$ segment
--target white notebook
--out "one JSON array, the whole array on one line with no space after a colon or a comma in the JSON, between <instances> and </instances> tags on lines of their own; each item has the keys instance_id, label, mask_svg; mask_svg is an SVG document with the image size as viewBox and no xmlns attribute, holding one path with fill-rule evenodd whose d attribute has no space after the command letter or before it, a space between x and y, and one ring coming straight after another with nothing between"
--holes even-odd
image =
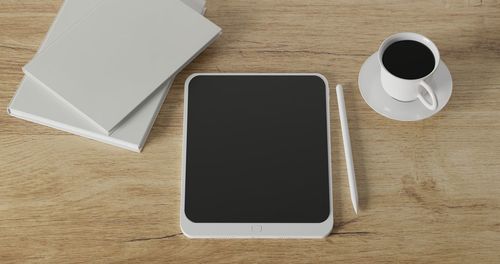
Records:
<instances>
[{"instance_id":1,"label":"white notebook","mask_svg":"<svg viewBox=\"0 0 500 264\"><path fill-rule=\"evenodd\" d=\"M91 12L69 29L41 52L23 68L25 74L47 87L58 97L69 104L84 115L103 132L109 134L138 106L168 79L173 76L211 43L221 32L220 28L180 1L150 0L146 1L128 0L101 0Z\"/></svg>"},{"instance_id":2,"label":"white notebook","mask_svg":"<svg viewBox=\"0 0 500 264\"><path fill-rule=\"evenodd\" d=\"M162 86L137 109L109 136L103 135L95 126L69 105L53 95L49 90L26 76L22 81L15 96L12 100L8 110L11 115L26 120L58 129L137 152L141 151L153 124L172 83L173 77ZM41 46L40 51L52 42L72 25L93 9L94 5L103 0L66 0L60 10ZM205 9L205 0L181 0L202 14Z\"/></svg>"}]
</instances>

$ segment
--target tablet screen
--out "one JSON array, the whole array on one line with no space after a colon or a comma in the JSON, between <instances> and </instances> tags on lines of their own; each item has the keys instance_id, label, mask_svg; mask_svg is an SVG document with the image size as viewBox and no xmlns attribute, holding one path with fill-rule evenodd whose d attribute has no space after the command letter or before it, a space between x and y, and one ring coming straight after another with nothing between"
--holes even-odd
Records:
<instances>
[{"instance_id":1,"label":"tablet screen","mask_svg":"<svg viewBox=\"0 0 500 264\"><path fill-rule=\"evenodd\" d=\"M327 94L324 81L320 77L313 75L198 75L190 81L188 91L185 174L185 214L194 223L319 223L325 221L330 214L329 183L329 158L327 114Z\"/></svg>"}]
</instances>

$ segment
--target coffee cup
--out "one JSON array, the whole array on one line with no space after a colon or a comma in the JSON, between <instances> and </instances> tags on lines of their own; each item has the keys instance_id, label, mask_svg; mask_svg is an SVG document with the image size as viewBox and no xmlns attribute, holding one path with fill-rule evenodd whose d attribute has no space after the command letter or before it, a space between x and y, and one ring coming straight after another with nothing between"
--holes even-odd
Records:
<instances>
[{"instance_id":1,"label":"coffee cup","mask_svg":"<svg viewBox=\"0 0 500 264\"><path fill-rule=\"evenodd\" d=\"M438 103L435 91L426 81L436 72L440 62L440 56L438 48L431 40L424 36L416 33L405 32L395 34L384 40L379 49L378 58L381 68L381 80L382 86L386 93L398 101L407 102L413 101L418 99L425 107L432 111L437 109Z\"/></svg>"}]
</instances>

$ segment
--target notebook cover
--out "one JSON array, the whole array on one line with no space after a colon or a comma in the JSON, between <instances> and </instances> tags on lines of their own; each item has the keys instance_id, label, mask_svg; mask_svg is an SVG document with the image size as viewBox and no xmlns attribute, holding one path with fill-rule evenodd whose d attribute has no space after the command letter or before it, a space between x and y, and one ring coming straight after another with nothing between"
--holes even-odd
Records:
<instances>
[{"instance_id":1,"label":"notebook cover","mask_svg":"<svg viewBox=\"0 0 500 264\"><path fill-rule=\"evenodd\" d=\"M92 12L73 26L53 43L46 48L24 67L25 74L47 87L60 99L68 103L92 122L103 132L110 134L118 124L170 77L174 76L182 67L188 63L219 35L220 28L184 4L178 1L150 0L146 2L133 0L102 0Z\"/></svg>"},{"instance_id":2,"label":"notebook cover","mask_svg":"<svg viewBox=\"0 0 500 264\"><path fill-rule=\"evenodd\" d=\"M171 81L167 81L165 85L160 88L127 118L126 122L119 126L112 135L108 136L102 134L92 123L87 120L77 111L56 97L46 88L26 76L22 81L8 109L10 114L19 118L65 131L137 152L141 151L145 141L167 94L170 87ZM100 0L66 0L60 10L40 48L40 51L53 41L94 7ZM204 11L204 0L181 0L200 13Z\"/></svg>"}]
</instances>

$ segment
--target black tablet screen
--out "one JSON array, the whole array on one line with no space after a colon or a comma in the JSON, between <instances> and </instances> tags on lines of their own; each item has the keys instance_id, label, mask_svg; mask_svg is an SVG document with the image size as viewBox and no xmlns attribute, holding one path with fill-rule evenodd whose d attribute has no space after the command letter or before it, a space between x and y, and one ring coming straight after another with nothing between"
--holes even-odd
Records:
<instances>
[{"instance_id":1,"label":"black tablet screen","mask_svg":"<svg viewBox=\"0 0 500 264\"><path fill-rule=\"evenodd\" d=\"M329 165L326 93L325 84L320 77L312 75L274 76L259 75L251 76L239 75L207 76L201 75L193 78L189 85L188 96L185 195L185 214L191 221L199 223L320 223L327 219L330 212L329 186Z\"/></svg>"}]
</instances>

